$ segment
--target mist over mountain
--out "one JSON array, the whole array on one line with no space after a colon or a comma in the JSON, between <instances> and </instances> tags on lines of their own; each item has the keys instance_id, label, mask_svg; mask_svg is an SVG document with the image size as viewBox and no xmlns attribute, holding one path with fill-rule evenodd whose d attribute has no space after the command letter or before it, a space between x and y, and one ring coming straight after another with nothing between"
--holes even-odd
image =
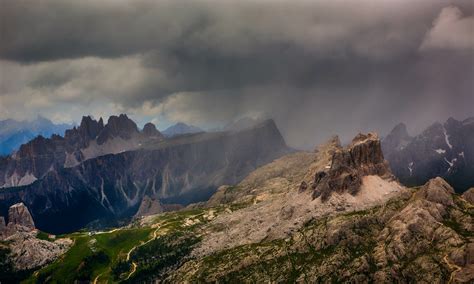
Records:
<instances>
[{"instance_id":1,"label":"mist over mountain","mask_svg":"<svg viewBox=\"0 0 474 284\"><path fill-rule=\"evenodd\" d=\"M13 151L18 150L21 145L26 143L39 135L49 138L52 134L64 135L65 130L71 128L71 125L67 124L55 124L48 119L41 116L38 116L35 120L27 121L19 121L11 119L0 121L0 155L7 155L12 153Z\"/></svg>"},{"instance_id":2,"label":"mist over mountain","mask_svg":"<svg viewBox=\"0 0 474 284\"><path fill-rule=\"evenodd\" d=\"M184 123L180 122L179 122L162 131L163 135L167 136L168 137L172 137L177 135L188 134L203 132L205 132L203 130L198 127L192 125L188 125Z\"/></svg>"},{"instance_id":3,"label":"mist over mountain","mask_svg":"<svg viewBox=\"0 0 474 284\"><path fill-rule=\"evenodd\" d=\"M13 155L0 159L0 212L6 212L11 205L21 202L27 205L38 227L49 232L61 233L79 229L91 222L105 220L113 222L119 219L133 216L141 205L143 199L152 198L157 205L166 208L179 208L193 202L205 201L215 192L220 185L238 182L254 169L290 151L275 124L272 120L263 121L240 131L192 134L166 138L150 123L140 131L132 120L123 114L118 116L111 116L105 125L101 117L98 121L88 116L84 117L79 127L67 130L64 137L56 135L49 139L40 136L21 146L18 152Z\"/></svg>"},{"instance_id":4,"label":"mist over mountain","mask_svg":"<svg viewBox=\"0 0 474 284\"><path fill-rule=\"evenodd\" d=\"M460 121L450 118L443 123L436 122L418 135L411 137L408 133L405 124L399 124L392 131L383 141L382 145L386 159L389 161L391 169L401 182L409 186L418 186L423 184L433 177L442 177L448 181L454 188L457 192L463 192L474 186L474 128L473 117Z\"/></svg>"},{"instance_id":5,"label":"mist over mountain","mask_svg":"<svg viewBox=\"0 0 474 284\"><path fill-rule=\"evenodd\" d=\"M1 14L3 42L0 52L0 68L2 76L0 119L14 118L19 119L33 118L39 113L57 123L79 123L83 115L90 114L96 117L107 117L120 113L128 113L140 126L154 119L158 128L180 122L206 129L219 127L245 116L262 116L274 119L288 144L293 148L310 149L332 135L338 134L343 142L348 142L359 132L376 131L384 136L401 120L408 122L409 131L417 134L437 120L443 121L452 116L459 120L471 115L474 102L471 79L474 75L472 49L472 28L474 8L471 0L372 1L362 0L356 5L342 1L247 1L231 3L227 1L191 1L190 8L182 8L187 4L149 0L108 2L85 0L80 2L59 0L33 1L7 1L3 2ZM31 26L42 27L33 32Z\"/></svg>"},{"instance_id":6,"label":"mist over mountain","mask_svg":"<svg viewBox=\"0 0 474 284\"><path fill-rule=\"evenodd\" d=\"M293 1L151 0L0 0L0 283L439 283L474 283L474 0L405 0L389 1L297 0Z\"/></svg>"}]
</instances>

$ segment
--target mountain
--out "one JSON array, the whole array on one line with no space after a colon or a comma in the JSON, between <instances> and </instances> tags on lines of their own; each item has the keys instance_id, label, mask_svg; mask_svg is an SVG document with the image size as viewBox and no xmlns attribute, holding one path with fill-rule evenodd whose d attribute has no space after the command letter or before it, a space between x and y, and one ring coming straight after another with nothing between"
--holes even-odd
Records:
<instances>
[{"instance_id":1,"label":"mountain","mask_svg":"<svg viewBox=\"0 0 474 284\"><path fill-rule=\"evenodd\" d=\"M263 120L247 117L244 117L239 119L238 119L224 126L223 129L225 131L237 131L252 127L252 126L262 122L261 121Z\"/></svg>"},{"instance_id":2,"label":"mountain","mask_svg":"<svg viewBox=\"0 0 474 284\"><path fill-rule=\"evenodd\" d=\"M180 211L162 213L158 205L153 209L160 214L141 217L124 227L102 232L78 232L61 237L74 240L72 248L55 262L30 275L29 282L54 281L72 282L77 281L98 282L145 283L157 281L175 283L233 282L238 283L296 282L347 283L472 283L474 263L472 259L473 214L474 206L468 199L469 194L457 195L449 184L441 178L435 178L418 188L405 188L393 177L381 150L381 143L376 134L360 134L349 145L343 148L336 137L317 148L316 152L292 152L254 170L239 182L221 186L209 201L191 205ZM145 202L144 209L153 207L151 198Z\"/></svg>"},{"instance_id":3,"label":"mountain","mask_svg":"<svg viewBox=\"0 0 474 284\"><path fill-rule=\"evenodd\" d=\"M22 145L15 153L7 157L0 158L0 187L6 188L11 187L28 185L37 180L42 178L50 172L55 172L63 168L73 167L86 160L102 155L116 153L138 148L142 142L160 140L162 136L150 137L139 131L135 123L125 115L119 116L111 116L108 120L107 124L104 125L102 118L97 121L88 116L83 117L80 126L65 131L64 137L54 134L50 138L46 138L40 135L27 143Z\"/></svg>"},{"instance_id":4,"label":"mountain","mask_svg":"<svg viewBox=\"0 0 474 284\"><path fill-rule=\"evenodd\" d=\"M258 166L267 163L289 151L273 120L268 120L250 129L238 132L201 133L164 139L148 126L146 131L139 132L135 124L124 115L110 117L107 124L85 117L79 127L66 131L65 137L54 136L50 139L39 137L24 146L13 156L0 160L0 176L5 177L3 181L4 189L0 189L0 216L12 204L22 202L29 208L38 228L49 232L60 233L78 229L95 220L114 220L135 215L145 195L164 204L171 204L163 208L176 208L175 204L187 205L192 202L205 200L222 184L237 183Z\"/></svg>"},{"instance_id":5,"label":"mountain","mask_svg":"<svg viewBox=\"0 0 474 284\"><path fill-rule=\"evenodd\" d=\"M64 135L65 130L71 127L69 124L54 124L49 120L39 115L36 120L30 121L17 121L11 119L0 121L0 156L4 155L8 155L19 148L21 145L26 143L35 137L41 135L45 137L49 137L54 134Z\"/></svg>"},{"instance_id":6,"label":"mountain","mask_svg":"<svg viewBox=\"0 0 474 284\"><path fill-rule=\"evenodd\" d=\"M463 192L474 185L474 141L474 119L470 118L463 121L458 121L450 117L444 124L436 123L432 125L420 134L414 137L409 136L407 132L404 124L397 125L387 137L383 140L382 145L385 156L388 161L393 172L401 182L409 186L418 186L423 184L435 177L443 177L454 187L457 192Z\"/></svg>"},{"instance_id":7,"label":"mountain","mask_svg":"<svg viewBox=\"0 0 474 284\"><path fill-rule=\"evenodd\" d=\"M184 123L180 122L176 123L176 124L169 127L163 131L162 132L164 136L169 137L186 134L191 134L195 133L204 132L203 130L198 127L192 125L188 125Z\"/></svg>"}]
</instances>

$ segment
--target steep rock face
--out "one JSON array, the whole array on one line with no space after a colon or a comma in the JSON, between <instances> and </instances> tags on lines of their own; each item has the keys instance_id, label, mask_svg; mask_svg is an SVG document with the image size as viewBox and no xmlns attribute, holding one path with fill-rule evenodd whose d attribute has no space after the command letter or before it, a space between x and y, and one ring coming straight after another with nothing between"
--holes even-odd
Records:
<instances>
[{"instance_id":1,"label":"steep rock face","mask_svg":"<svg viewBox=\"0 0 474 284\"><path fill-rule=\"evenodd\" d=\"M12 205L9 209L8 214L8 226L20 226L25 228L31 230L35 229L35 225L32 217L27 207L22 203Z\"/></svg>"},{"instance_id":2,"label":"steep rock face","mask_svg":"<svg viewBox=\"0 0 474 284\"><path fill-rule=\"evenodd\" d=\"M390 177L391 173L387 163L384 159L381 148L381 145L377 135L372 132L366 135L362 134L357 135L349 146L344 149L340 147L333 153L331 164L327 170L316 172L312 186L314 190L312 198L317 198L321 195L322 201L327 200L332 192L348 192L354 195L358 192L362 183L362 176L375 175L386 177Z\"/></svg>"},{"instance_id":3,"label":"steep rock face","mask_svg":"<svg viewBox=\"0 0 474 284\"><path fill-rule=\"evenodd\" d=\"M389 135L383 140L382 145L384 154L389 163L394 175L404 184L410 186L416 186L424 184L430 179L439 176L445 178L454 188L458 192L463 192L474 185L474 165L474 123L472 118L461 121L450 118L444 123L435 123L420 134L414 137L407 136L405 128L400 126L395 127Z\"/></svg>"},{"instance_id":4,"label":"steep rock face","mask_svg":"<svg viewBox=\"0 0 474 284\"><path fill-rule=\"evenodd\" d=\"M11 206L8 210L8 224L6 224L4 217L0 217L0 235L2 238L6 238L17 233L28 232L35 230L35 225L32 217L27 207L22 203L18 203Z\"/></svg>"},{"instance_id":5,"label":"steep rock face","mask_svg":"<svg viewBox=\"0 0 474 284\"><path fill-rule=\"evenodd\" d=\"M139 208L137 212L134 216L134 217L138 217L147 216L158 214L163 212L164 210L159 200L150 198L149 196L145 196L142 200Z\"/></svg>"},{"instance_id":6,"label":"steep rock face","mask_svg":"<svg viewBox=\"0 0 474 284\"><path fill-rule=\"evenodd\" d=\"M273 121L269 120L251 129L234 133L205 133L163 141L158 141L139 150L120 153L113 155L106 155L87 160L76 166L48 172L43 178L27 186L8 189L0 191L0 213L13 203L24 202L30 209L38 227L45 231L59 233L77 229L96 219L107 218L119 218L134 215L145 195L158 199L165 204L169 203L185 205L193 202L205 200L222 184L235 184L258 166L267 163L289 151L282 137Z\"/></svg>"},{"instance_id":7,"label":"steep rock face","mask_svg":"<svg viewBox=\"0 0 474 284\"><path fill-rule=\"evenodd\" d=\"M121 138L127 140L131 139L133 136L138 134L138 129L137 125L124 114L119 115L121 116L113 116L109 117L107 124L97 137L97 143L100 145L104 143L110 139L117 138Z\"/></svg>"}]
</instances>

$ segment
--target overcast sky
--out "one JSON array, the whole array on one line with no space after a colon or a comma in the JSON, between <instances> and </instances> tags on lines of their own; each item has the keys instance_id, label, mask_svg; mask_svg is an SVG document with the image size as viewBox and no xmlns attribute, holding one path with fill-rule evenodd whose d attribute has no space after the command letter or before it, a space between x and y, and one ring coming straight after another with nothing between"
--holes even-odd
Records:
<instances>
[{"instance_id":1,"label":"overcast sky","mask_svg":"<svg viewBox=\"0 0 474 284\"><path fill-rule=\"evenodd\" d=\"M126 112L140 124L152 120L160 128L179 121L203 127L214 127L244 116L274 118L290 146L309 147L336 133L347 139L359 131L375 130L385 134L397 123L406 122L413 134L435 121L441 121L450 116L461 119L474 115L474 1L423 0L293 1L196 1L114 0L99 1L17 0L0 0L0 118L30 119L40 114L57 122L78 122L82 115L107 116Z\"/></svg>"}]
</instances>

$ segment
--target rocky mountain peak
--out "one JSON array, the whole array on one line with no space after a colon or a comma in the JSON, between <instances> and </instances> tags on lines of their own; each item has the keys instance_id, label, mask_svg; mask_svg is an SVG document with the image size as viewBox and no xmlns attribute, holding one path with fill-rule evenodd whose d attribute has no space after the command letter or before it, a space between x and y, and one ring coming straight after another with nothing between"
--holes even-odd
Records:
<instances>
[{"instance_id":1,"label":"rocky mountain peak","mask_svg":"<svg viewBox=\"0 0 474 284\"><path fill-rule=\"evenodd\" d=\"M138 128L136 124L133 120L129 119L126 114L122 114L118 116L110 116L106 125L97 138L97 143L100 145L104 143L109 139L116 137L119 137L125 139L130 139L133 135L139 133Z\"/></svg>"},{"instance_id":2,"label":"rocky mountain peak","mask_svg":"<svg viewBox=\"0 0 474 284\"><path fill-rule=\"evenodd\" d=\"M408 133L406 125L403 123L399 123L399 124L395 126L392 130L385 138L382 143L382 147L384 151L388 154L389 154L394 151L393 150L393 149L398 150L403 149L407 145L414 139Z\"/></svg>"},{"instance_id":3,"label":"rocky mountain peak","mask_svg":"<svg viewBox=\"0 0 474 284\"><path fill-rule=\"evenodd\" d=\"M430 180L417 192L417 196L425 199L432 202L441 204L445 206L453 205L452 193L454 195L454 190L443 178L437 177Z\"/></svg>"},{"instance_id":4,"label":"rocky mountain peak","mask_svg":"<svg viewBox=\"0 0 474 284\"><path fill-rule=\"evenodd\" d=\"M348 192L354 195L358 192L362 182L362 177L368 175L378 175L385 178L392 177L388 164L384 159L379 138L377 134L373 133L363 134L360 133L353 139L351 144L345 148L341 147L335 150L332 156L331 164L328 169L316 173L314 179L312 186L314 191L313 198L321 197L323 201L327 200L330 196L332 192Z\"/></svg>"},{"instance_id":5,"label":"rocky mountain peak","mask_svg":"<svg viewBox=\"0 0 474 284\"><path fill-rule=\"evenodd\" d=\"M147 137L149 137L158 138L163 136L157 129L155 125L153 123L149 122L144 125L142 133Z\"/></svg>"},{"instance_id":6,"label":"rocky mountain peak","mask_svg":"<svg viewBox=\"0 0 474 284\"><path fill-rule=\"evenodd\" d=\"M400 139L409 139L411 138L409 134L408 135L407 127L405 123L399 123L399 124L395 126L387 137L391 136L392 137Z\"/></svg>"},{"instance_id":7,"label":"rocky mountain peak","mask_svg":"<svg viewBox=\"0 0 474 284\"><path fill-rule=\"evenodd\" d=\"M83 138L91 140L96 138L97 136L104 127L103 122L101 119L99 122L93 119L92 117L88 116L84 116L78 129L78 130Z\"/></svg>"}]
</instances>

